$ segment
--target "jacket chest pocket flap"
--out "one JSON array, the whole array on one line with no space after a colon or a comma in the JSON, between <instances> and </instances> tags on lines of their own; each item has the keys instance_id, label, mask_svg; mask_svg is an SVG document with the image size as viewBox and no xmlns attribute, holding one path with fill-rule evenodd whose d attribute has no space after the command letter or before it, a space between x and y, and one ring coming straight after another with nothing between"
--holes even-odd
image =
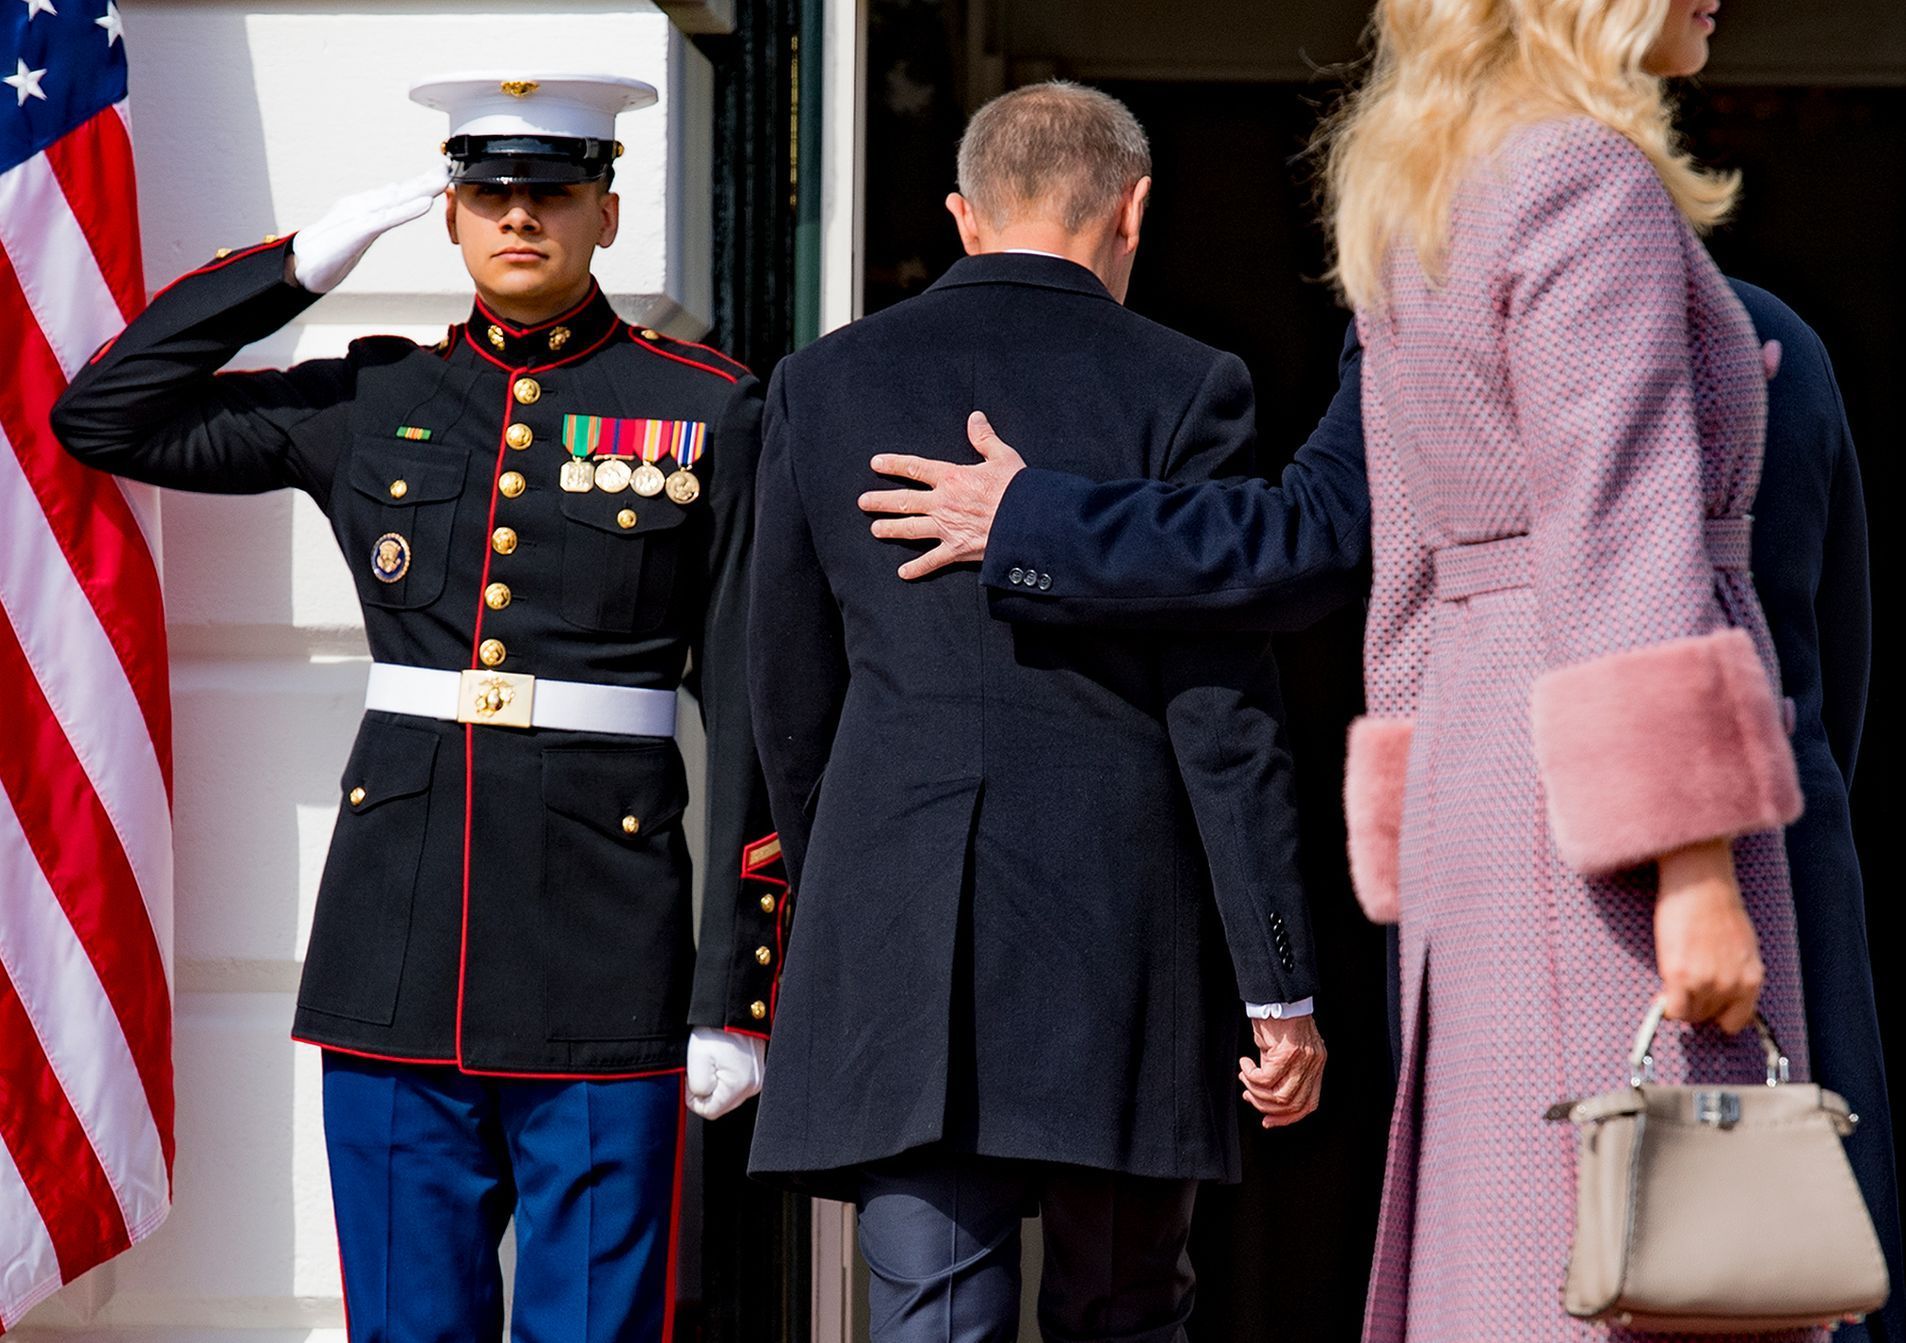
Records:
<instances>
[{"instance_id":1,"label":"jacket chest pocket flap","mask_svg":"<svg viewBox=\"0 0 1906 1343\"><path fill-rule=\"evenodd\" d=\"M680 822L688 796L682 759L671 742L628 747L551 748L542 755L542 797L549 816L544 903L549 922L544 967L545 1002L552 1040L611 1040L664 1037L683 1031L694 960L689 864Z\"/></svg>"},{"instance_id":2,"label":"jacket chest pocket flap","mask_svg":"<svg viewBox=\"0 0 1906 1343\"><path fill-rule=\"evenodd\" d=\"M340 530L361 598L368 605L393 609L416 609L433 603L444 591L455 513L466 487L469 454L453 449L430 453L393 451L390 441L359 436L349 469L350 511Z\"/></svg>"},{"instance_id":3,"label":"jacket chest pocket flap","mask_svg":"<svg viewBox=\"0 0 1906 1343\"><path fill-rule=\"evenodd\" d=\"M410 927L414 893L429 820L429 795L438 745L436 732L368 719L364 724L340 782L343 804L321 881L300 994L300 1004L318 1012L386 1026L393 1018Z\"/></svg>"},{"instance_id":4,"label":"jacket chest pocket flap","mask_svg":"<svg viewBox=\"0 0 1906 1343\"><path fill-rule=\"evenodd\" d=\"M656 630L668 616L689 511L663 497L646 498L629 492L565 494L561 502L565 520L563 550L562 614L569 623L602 633L643 634Z\"/></svg>"}]
</instances>

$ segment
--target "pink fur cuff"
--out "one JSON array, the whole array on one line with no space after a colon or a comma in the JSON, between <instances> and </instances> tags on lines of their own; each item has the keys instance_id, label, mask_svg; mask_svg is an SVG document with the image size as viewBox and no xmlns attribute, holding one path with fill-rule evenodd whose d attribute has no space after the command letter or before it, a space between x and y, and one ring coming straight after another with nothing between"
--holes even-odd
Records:
<instances>
[{"instance_id":1,"label":"pink fur cuff","mask_svg":"<svg viewBox=\"0 0 1906 1343\"><path fill-rule=\"evenodd\" d=\"M1351 877L1359 901L1370 920L1382 924L1397 923L1400 914L1399 877L1401 823L1409 752L1413 728L1412 719L1365 717L1358 718L1350 727L1345 779L1345 803Z\"/></svg>"},{"instance_id":2,"label":"pink fur cuff","mask_svg":"<svg viewBox=\"0 0 1906 1343\"><path fill-rule=\"evenodd\" d=\"M1773 688L1746 632L1730 629L1622 652L1551 671L1536 680L1532 697L1534 749L1548 797L1548 810L1557 848L1564 861L1584 872L1609 872L1636 865L1690 844L1785 826L1799 815L1802 803L1795 767Z\"/></svg>"}]
</instances>

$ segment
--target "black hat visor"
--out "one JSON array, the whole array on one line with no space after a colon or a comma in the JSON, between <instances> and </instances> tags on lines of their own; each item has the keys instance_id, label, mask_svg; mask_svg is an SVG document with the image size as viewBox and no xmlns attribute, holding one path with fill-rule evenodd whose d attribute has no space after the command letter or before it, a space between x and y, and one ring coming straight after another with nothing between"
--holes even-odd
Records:
<instances>
[{"instance_id":1,"label":"black hat visor","mask_svg":"<svg viewBox=\"0 0 1906 1343\"><path fill-rule=\"evenodd\" d=\"M613 167L617 145L612 140L518 135L504 136L455 136L446 142L444 152L452 160L451 183L506 185L565 184L594 181L605 176Z\"/></svg>"}]
</instances>

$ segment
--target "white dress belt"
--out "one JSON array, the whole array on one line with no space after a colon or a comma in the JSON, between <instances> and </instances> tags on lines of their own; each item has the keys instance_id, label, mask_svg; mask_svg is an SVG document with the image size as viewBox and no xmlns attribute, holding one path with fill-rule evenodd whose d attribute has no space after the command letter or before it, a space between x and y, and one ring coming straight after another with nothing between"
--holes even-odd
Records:
<instances>
[{"instance_id":1,"label":"white dress belt","mask_svg":"<svg viewBox=\"0 0 1906 1343\"><path fill-rule=\"evenodd\" d=\"M369 673L365 709L490 726L553 729L668 738L675 736L676 692L566 681L480 669L455 671L374 662Z\"/></svg>"}]
</instances>

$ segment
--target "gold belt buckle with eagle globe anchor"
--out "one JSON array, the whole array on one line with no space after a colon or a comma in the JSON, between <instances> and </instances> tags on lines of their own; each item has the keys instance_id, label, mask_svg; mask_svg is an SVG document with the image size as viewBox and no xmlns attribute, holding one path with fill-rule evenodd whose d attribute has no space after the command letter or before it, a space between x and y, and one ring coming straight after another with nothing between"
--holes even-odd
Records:
<instances>
[{"instance_id":1,"label":"gold belt buckle with eagle globe anchor","mask_svg":"<svg viewBox=\"0 0 1906 1343\"><path fill-rule=\"evenodd\" d=\"M532 675L496 672L479 669L467 669L460 673L456 721L468 724L523 728L530 728L536 678Z\"/></svg>"}]
</instances>

